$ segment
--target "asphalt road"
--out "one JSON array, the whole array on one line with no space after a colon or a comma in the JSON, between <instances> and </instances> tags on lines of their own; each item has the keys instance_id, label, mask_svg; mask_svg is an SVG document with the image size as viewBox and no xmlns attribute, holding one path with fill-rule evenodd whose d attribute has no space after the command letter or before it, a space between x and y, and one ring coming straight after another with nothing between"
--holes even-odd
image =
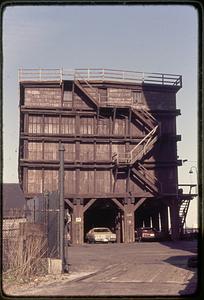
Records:
<instances>
[{"instance_id":1,"label":"asphalt road","mask_svg":"<svg viewBox=\"0 0 204 300\"><path fill-rule=\"evenodd\" d=\"M195 241L181 241L177 242L171 242L161 243L151 242L127 244L86 244L82 246L73 246L69 247L69 253L70 273L64 276L62 281L59 279L55 281L40 284L27 290L19 291L19 295L58 296L103 296L118 296L167 295L181 295L194 293L196 289L196 269L187 267L188 258L196 255L197 249Z\"/></svg>"}]
</instances>

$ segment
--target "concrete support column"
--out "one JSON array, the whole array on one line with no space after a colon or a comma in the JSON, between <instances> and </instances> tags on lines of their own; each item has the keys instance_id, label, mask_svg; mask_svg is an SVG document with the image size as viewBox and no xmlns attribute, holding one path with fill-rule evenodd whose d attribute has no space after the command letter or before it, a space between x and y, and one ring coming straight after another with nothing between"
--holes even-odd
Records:
<instances>
[{"instance_id":1,"label":"concrete support column","mask_svg":"<svg viewBox=\"0 0 204 300\"><path fill-rule=\"evenodd\" d=\"M72 243L75 244L83 244L84 240L84 218L83 203L83 199L74 199L73 213L72 216Z\"/></svg>"},{"instance_id":2,"label":"concrete support column","mask_svg":"<svg viewBox=\"0 0 204 300\"><path fill-rule=\"evenodd\" d=\"M157 212L153 214L152 217L152 224L153 228L154 228L159 231L160 230L159 219L159 212Z\"/></svg>"},{"instance_id":3,"label":"concrete support column","mask_svg":"<svg viewBox=\"0 0 204 300\"><path fill-rule=\"evenodd\" d=\"M168 237L169 232L168 223L168 206L166 205L162 206L160 209L160 213L161 227L161 231L164 237Z\"/></svg>"},{"instance_id":4,"label":"concrete support column","mask_svg":"<svg viewBox=\"0 0 204 300\"><path fill-rule=\"evenodd\" d=\"M134 204L131 203L131 199L130 198L126 198L128 199L125 199L124 210L124 242L126 243L130 243L135 241L134 226Z\"/></svg>"},{"instance_id":5,"label":"concrete support column","mask_svg":"<svg viewBox=\"0 0 204 300\"><path fill-rule=\"evenodd\" d=\"M171 228L171 236L172 240L178 240L179 238L179 207L178 200L175 198L170 201L170 212Z\"/></svg>"}]
</instances>

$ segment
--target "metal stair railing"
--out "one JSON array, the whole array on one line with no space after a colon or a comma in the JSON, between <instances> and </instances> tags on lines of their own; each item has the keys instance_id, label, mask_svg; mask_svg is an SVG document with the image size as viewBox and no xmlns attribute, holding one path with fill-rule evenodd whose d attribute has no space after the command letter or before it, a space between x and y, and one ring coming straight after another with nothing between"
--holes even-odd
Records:
<instances>
[{"instance_id":1,"label":"metal stair railing","mask_svg":"<svg viewBox=\"0 0 204 300\"><path fill-rule=\"evenodd\" d=\"M137 175L139 178L140 179L148 185L150 189L157 193L162 191L162 186L160 182L154 175L150 175L147 173L147 169L142 165L139 162L136 169L136 167L132 170L136 177ZM139 172L139 176L138 174Z\"/></svg>"},{"instance_id":2,"label":"metal stair railing","mask_svg":"<svg viewBox=\"0 0 204 300\"><path fill-rule=\"evenodd\" d=\"M74 80L76 84L77 82L77 84L87 95L89 97L93 100L95 104L99 105L100 103L100 95L86 79L79 73L75 71ZM93 93L96 97L96 98L91 95L86 89L87 88L83 86L82 87L81 82L85 83L88 88L92 91L92 95Z\"/></svg>"},{"instance_id":3,"label":"metal stair railing","mask_svg":"<svg viewBox=\"0 0 204 300\"><path fill-rule=\"evenodd\" d=\"M158 136L155 136L155 133L157 133L157 130L159 126L158 125L144 137L130 152L131 160L131 164L132 164L143 157L148 151L150 146L154 144L154 143L158 138ZM142 145L143 146L142 150L141 150L140 146Z\"/></svg>"}]
</instances>

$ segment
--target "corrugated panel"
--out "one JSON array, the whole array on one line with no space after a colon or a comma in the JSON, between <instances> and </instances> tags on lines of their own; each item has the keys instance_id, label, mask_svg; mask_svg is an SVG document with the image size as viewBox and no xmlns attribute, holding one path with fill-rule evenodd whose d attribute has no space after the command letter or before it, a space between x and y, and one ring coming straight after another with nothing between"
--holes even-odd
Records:
<instances>
[{"instance_id":1,"label":"corrugated panel","mask_svg":"<svg viewBox=\"0 0 204 300\"><path fill-rule=\"evenodd\" d=\"M59 134L59 117L52 117L48 116L50 117L45 117L44 120L45 124L44 125L44 132L50 134Z\"/></svg>"},{"instance_id":2,"label":"corrugated panel","mask_svg":"<svg viewBox=\"0 0 204 300\"><path fill-rule=\"evenodd\" d=\"M96 173L96 192L101 193L109 193L110 191L110 171L108 170L97 170Z\"/></svg>"},{"instance_id":3,"label":"corrugated panel","mask_svg":"<svg viewBox=\"0 0 204 300\"><path fill-rule=\"evenodd\" d=\"M28 193L42 193L42 170L39 170L31 169L29 170L28 171L28 180L27 178L28 184Z\"/></svg>"},{"instance_id":4,"label":"corrugated panel","mask_svg":"<svg viewBox=\"0 0 204 300\"><path fill-rule=\"evenodd\" d=\"M83 161L90 161L94 160L94 145L92 144L80 144L80 160Z\"/></svg>"},{"instance_id":5,"label":"corrugated panel","mask_svg":"<svg viewBox=\"0 0 204 300\"><path fill-rule=\"evenodd\" d=\"M115 122L114 130L114 134L119 135L125 135L125 119L116 119Z\"/></svg>"},{"instance_id":6,"label":"corrugated panel","mask_svg":"<svg viewBox=\"0 0 204 300\"><path fill-rule=\"evenodd\" d=\"M58 171L56 170L45 170L44 173L44 190L51 192L53 191L57 191L58 189Z\"/></svg>"},{"instance_id":7,"label":"corrugated panel","mask_svg":"<svg viewBox=\"0 0 204 300\"><path fill-rule=\"evenodd\" d=\"M99 135L108 136L110 134L109 129L109 119L107 118L99 118L98 123L98 133Z\"/></svg>"},{"instance_id":8,"label":"corrugated panel","mask_svg":"<svg viewBox=\"0 0 204 300\"><path fill-rule=\"evenodd\" d=\"M93 134L94 132L94 119L91 117L81 117L80 120L80 133L83 134Z\"/></svg>"},{"instance_id":9,"label":"corrugated panel","mask_svg":"<svg viewBox=\"0 0 204 300\"><path fill-rule=\"evenodd\" d=\"M96 146L96 160L100 161L101 160L110 160L110 145L108 144L101 144L97 143Z\"/></svg>"},{"instance_id":10,"label":"corrugated panel","mask_svg":"<svg viewBox=\"0 0 204 300\"><path fill-rule=\"evenodd\" d=\"M90 170L81 170L80 173L80 183L79 192L83 194L86 193L94 193L94 171Z\"/></svg>"},{"instance_id":11,"label":"corrugated panel","mask_svg":"<svg viewBox=\"0 0 204 300\"><path fill-rule=\"evenodd\" d=\"M28 159L33 160L42 160L42 143L38 142L29 142L28 145Z\"/></svg>"},{"instance_id":12,"label":"corrugated panel","mask_svg":"<svg viewBox=\"0 0 204 300\"><path fill-rule=\"evenodd\" d=\"M67 161L74 161L75 159L75 144L73 143L69 143L71 144L64 144L65 151L64 154L64 160Z\"/></svg>"},{"instance_id":13,"label":"corrugated panel","mask_svg":"<svg viewBox=\"0 0 204 300\"><path fill-rule=\"evenodd\" d=\"M59 147L58 143L50 143L46 142L45 144L44 142L44 159L47 160L58 160L59 158Z\"/></svg>"},{"instance_id":14,"label":"corrugated panel","mask_svg":"<svg viewBox=\"0 0 204 300\"><path fill-rule=\"evenodd\" d=\"M31 115L30 117L29 115L28 124L28 132L31 133L42 133L43 131L43 120L41 116L37 116Z\"/></svg>"},{"instance_id":15,"label":"corrugated panel","mask_svg":"<svg viewBox=\"0 0 204 300\"><path fill-rule=\"evenodd\" d=\"M64 173L64 188L65 194L72 194L76 192L76 171L74 170L66 170Z\"/></svg>"},{"instance_id":16,"label":"corrugated panel","mask_svg":"<svg viewBox=\"0 0 204 300\"><path fill-rule=\"evenodd\" d=\"M70 116L66 116L68 117L62 117L61 120L61 133L64 134L74 134L75 132L75 118Z\"/></svg>"}]
</instances>

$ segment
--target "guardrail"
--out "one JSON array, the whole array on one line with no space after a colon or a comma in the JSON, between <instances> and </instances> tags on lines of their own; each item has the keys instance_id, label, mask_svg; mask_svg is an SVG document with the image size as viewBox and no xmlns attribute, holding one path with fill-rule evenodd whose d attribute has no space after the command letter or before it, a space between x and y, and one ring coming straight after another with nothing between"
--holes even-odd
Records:
<instances>
[{"instance_id":1,"label":"guardrail","mask_svg":"<svg viewBox=\"0 0 204 300\"><path fill-rule=\"evenodd\" d=\"M18 77L19 81L51 81L74 80L79 80L82 78L88 81L95 80L104 81L108 80L115 81L120 81L134 83L144 83L164 85L168 85L180 87L182 86L182 76L180 75L157 73L141 72L120 70L106 69L75 69L75 70L59 68L53 69L32 69L20 68L18 73Z\"/></svg>"}]
</instances>

